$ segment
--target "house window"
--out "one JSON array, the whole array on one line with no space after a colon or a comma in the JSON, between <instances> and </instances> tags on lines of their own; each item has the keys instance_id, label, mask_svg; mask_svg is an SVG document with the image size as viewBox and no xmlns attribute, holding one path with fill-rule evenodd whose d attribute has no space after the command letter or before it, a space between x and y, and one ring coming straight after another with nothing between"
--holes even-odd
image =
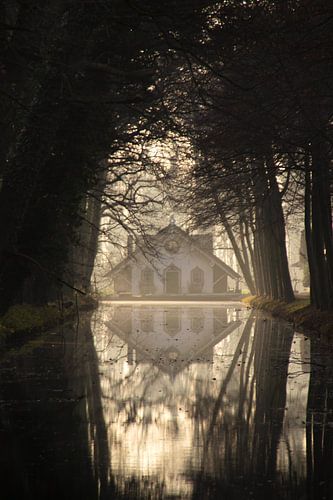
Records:
<instances>
[{"instance_id":1,"label":"house window","mask_svg":"<svg viewBox=\"0 0 333 500\"><path fill-rule=\"evenodd\" d=\"M174 239L169 239L165 244L165 249L170 253L174 254L178 252L180 247L180 245L178 241Z\"/></svg>"},{"instance_id":2,"label":"house window","mask_svg":"<svg viewBox=\"0 0 333 500\"><path fill-rule=\"evenodd\" d=\"M191 279L189 288L189 292L192 293L198 293L202 292L203 287L204 283L204 272L201 268L197 267L195 267L191 272Z\"/></svg>"},{"instance_id":3,"label":"house window","mask_svg":"<svg viewBox=\"0 0 333 500\"><path fill-rule=\"evenodd\" d=\"M170 294L180 294L181 273L180 269L173 265L172 265L165 269L164 275L165 287L165 293Z\"/></svg>"},{"instance_id":4,"label":"house window","mask_svg":"<svg viewBox=\"0 0 333 500\"><path fill-rule=\"evenodd\" d=\"M140 290L143 295L150 294L154 293L154 272L152 268L146 267L141 271Z\"/></svg>"}]
</instances>

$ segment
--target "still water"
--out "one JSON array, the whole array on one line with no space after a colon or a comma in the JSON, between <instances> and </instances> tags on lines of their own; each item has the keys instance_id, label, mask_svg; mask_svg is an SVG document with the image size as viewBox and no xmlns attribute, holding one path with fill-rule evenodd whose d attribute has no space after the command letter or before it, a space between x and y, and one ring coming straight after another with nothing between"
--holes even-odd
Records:
<instances>
[{"instance_id":1,"label":"still water","mask_svg":"<svg viewBox=\"0 0 333 500\"><path fill-rule=\"evenodd\" d=\"M290 325L249 311L239 303L104 303L91 315L81 316L79 323L61 327L1 354L0 383L0 472L0 499L152 499L333 499L333 360L332 347L294 331Z\"/></svg>"}]
</instances>

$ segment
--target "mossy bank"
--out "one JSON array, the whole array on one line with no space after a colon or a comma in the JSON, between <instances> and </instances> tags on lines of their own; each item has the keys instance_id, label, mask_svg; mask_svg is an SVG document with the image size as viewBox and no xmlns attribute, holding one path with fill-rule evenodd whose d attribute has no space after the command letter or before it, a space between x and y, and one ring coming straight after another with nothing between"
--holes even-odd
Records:
<instances>
[{"instance_id":1,"label":"mossy bank","mask_svg":"<svg viewBox=\"0 0 333 500\"><path fill-rule=\"evenodd\" d=\"M97 307L98 303L95 299L90 296L83 297L76 302L69 301L62 304L53 304L42 306L36 306L28 304L20 304L10 307L6 313L0 317L0 343L5 344L10 340L24 337L32 334L39 333L49 328L73 319L79 317L80 311L91 310Z\"/></svg>"},{"instance_id":2,"label":"mossy bank","mask_svg":"<svg viewBox=\"0 0 333 500\"><path fill-rule=\"evenodd\" d=\"M295 327L305 331L314 332L327 336L333 336L333 311L321 311L310 305L309 299L305 298L298 298L290 304L282 301L273 300L265 297L255 296L250 296L243 299L243 302L256 309L259 309L269 313L276 317L279 317L294 324Z\"/></svg>"}]
</instances>

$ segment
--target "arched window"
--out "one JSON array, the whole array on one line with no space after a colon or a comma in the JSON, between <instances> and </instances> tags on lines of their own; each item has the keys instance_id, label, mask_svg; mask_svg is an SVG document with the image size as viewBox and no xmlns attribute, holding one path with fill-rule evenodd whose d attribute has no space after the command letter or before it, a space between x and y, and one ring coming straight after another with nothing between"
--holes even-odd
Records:
<instances>
[{"instance_id":1,"label":"arched window","mask_svg":"<svg viewBox=\"0 0 333 500\"><path fill-rule=\"evenodd\" d=\"M204 273L202 269L198 267L195 267L191 272L191 281L194 285L195 284L203 283L204 279Z\"/></svg>"},{"instance_id":2,"label":"arched window","mask_svg":"<svg viewBox=\"0 0 333 500\"><path fill-rule=\"evenodd\" d=\"M154 270L148 267L145 267L141 272L140 286L140 290L143 295L149 294L153 294L154 292Z\"/></svg>"},{"instance_id":3,"label":"arched window","mask_svg":"<svg viewBox=\"0 0 333 500\"><path fill-rule=\"evenodd\" d=\"M197 267L196 267L191 270L191 279L189 289L190 293L198 293L202 292L203 287L204 283L204 272L201 268Z\"/></svg>"},{"instance_id":4,"label":"arched window","mask_svg":"<svg viewBox=\"0 0 333 500\"><path fill-rule=\"evenodd\" d=\"M168 294L180 294L181 292L181 270L174 265L170 265L169 267L165 269L164 273L165 287L165 293Z\"/></svg>"}]
</instances>

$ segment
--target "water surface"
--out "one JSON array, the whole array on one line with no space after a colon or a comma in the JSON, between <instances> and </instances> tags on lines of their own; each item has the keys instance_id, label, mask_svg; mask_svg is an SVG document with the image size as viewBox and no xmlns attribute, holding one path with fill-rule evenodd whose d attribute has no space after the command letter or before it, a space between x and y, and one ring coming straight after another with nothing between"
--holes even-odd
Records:
<instances>
[{"instance_id":1,"label":"water surface","mask_svg":"<svg viewBox=\"0 0 333 500\"><path fill-rule=\"evenodd\" d=\"M333 443L333 386L333 364L331 347L294 331L288 324L251 312L239 303L188 303L104 303L91 315L81 317L79 323L60 328L2 354L0 389L1 426L0 431L1 445L2 498L140 499L272 498L280 499L331 498L333 491L331 476Z\"/></svg>"}]
</instances>

